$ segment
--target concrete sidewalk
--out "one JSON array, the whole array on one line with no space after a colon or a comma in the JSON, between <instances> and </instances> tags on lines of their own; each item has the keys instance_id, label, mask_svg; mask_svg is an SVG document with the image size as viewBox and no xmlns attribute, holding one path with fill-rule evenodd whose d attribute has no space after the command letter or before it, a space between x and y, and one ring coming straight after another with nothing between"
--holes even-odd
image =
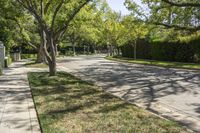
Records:
<instances>
[{"instance_id":1,"label":"concrete sidewalk","mask_svg":"<svg viewBox=\"0 0 200 133\"><path fill-rule=\"evenodd\" d=\"M0 133L41 133L40 128L35 109L29 85L27 78L27 73L29 69L23 66L25 62L19 62L12 64L10 68L4 70L4 75L0 77Z\"/></svg>"}]
</instances>

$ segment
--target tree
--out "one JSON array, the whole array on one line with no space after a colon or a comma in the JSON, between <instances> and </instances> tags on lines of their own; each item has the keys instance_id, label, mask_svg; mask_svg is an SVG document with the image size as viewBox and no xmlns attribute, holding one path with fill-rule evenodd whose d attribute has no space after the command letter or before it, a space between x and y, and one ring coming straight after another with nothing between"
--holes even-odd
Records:
<instances>
[{"instance_id":1,"label":"tree","mask_svg":"<svg viewBox=\"0 0 200 133\"><path fill-rule=\"evenodd\" d=\"M38 63L42 63L44 60L44 52L42 51L42 47L40 44L40 38L38 29L38 25L35 22L32 16L23 11L19 6L15 5L13 4L11 0L3 0L5 1L1 1L0 6L1 11L0 12L1 29L1 33L2 37L0 40L2 40L6 46L7 52L8 54L12 47L20 47L24 44L27 44L26 48L27 47L29 47L31 49L35 49L37 52L37 58L36 62ZM28 20L28 24L27 22Z\"/></svg>"},{"instance_id":2,"label":"tree","mask_svg":"<svg viewBox=\"0 0 200 133\"><path fill-rule=\"evenodd\" d=\"M106 40L107 46L108 44L109 56L113 56L116 52L115 51L116 49L118 54L119 54L119 50L118 46L120 45L119 42L121 41L119 41L122 35L122 28L123 28L120 22L121 20L121 14L120 14L116 12L111 11L107 12L104 26L104 30L103 33Z\"/></svg>"},{"instance_id":3,"label":"tree","mask_svg":"<svg viewBox=\"0 0 200 133\"><path fill-rule=\"evenodd\" d=\"M33 15L39 26L40 31L41 33L43 47L44 52L49 65L49 68L50 76L52 76L56 75L56 60L57 46L60 42L62 38L67 30L70 23L76 15L84 6L88 4L91 0L76 0L72 1L68 0L42 0L38 1L32 0L16 0L19 5L25 9L32 15ZM49 46L49 51L48 49Z\"/></svg>"},{"instance_id":4,"label":"tree","mask_svg":"<svg viewBox=\"0 0 200 133\"><path fill-rule=\"evenodd\" d=\"M76 55L76 50L75 48L77 44L80 41L78 40L83 40L84 37L89 35L84 31L88 30L87 27L88 29L87 25L92 21L92 18L91 18L93 14L94 13L92 8L94 7L90 5L88 5L84 7L76 16L72 21L69 27L67 32L66 33L66 37L72 45L73 49L73 54Z\"/></svg>"},{"instance_id":5,"label":"tree","mask_svg":"<svg viewBox=\"0 0 200 133\"><path fill-rule=\"evenodd\" d=\"M29 14L25 14L22 18L18 19L17 24L18 22L19 33L19 37L21 37L17 40L22 44L26 44L28 46L25 46L30 48L31 49L35 49L33 50L37 51L37 57L35 62L38 63L46 63L45 54L44 56L43 48L43 44L41 44L42 40L41 42L42 39L40 35L41 34L38 26L35 22L33 18ZM28 19L29 23L26 23Z\"/></svg>"},{"instance_id":6,"label":"tree","mask_svg":"<svg viewBox=\"0 0 200 133\"><path fill-rule=\"evenodd\" d=\"M122 23L125 29L124 36L123 35L125 42L123 43L127 44L125 43L132 42L133 40L134 44L133 43L134 50L134 58L136 61L137 57L137 40L143 38L145 38L149 31L148 27L145 23L140 21L133 17L134 16L128 15L130 16L125 16L122 21Z\"/></svg>"},{"instance_id":7,"label":"tree","mask_svg":"<svg viewBox=\"0 0 200 133\"><path fill-rule=\"evenodd\" d=\"M91 5L88 5L83 8L76 16L71 23L67 32L65 36L65 38L69 40L71 43L73 47L74 54L75 56L75 45L83 46L84 48L84 54L86 51L86 47L88 52L89 52L89 47L93 47L92 48L96 54L97 50L98 49L103 45L103 41L102 34L104 22L103 20L103 16L105 16L101 9L96 6L97 4L100 8L101 7L103 3L97 1L95 6Z\"/></svg>"},{"instance_id":8,"label":"tree","mask_svg":"<svg viewBox=\"0 0 200 133\"><path fill-rule=\"evenodd\" d=\"M100 46L100 36L101 32L100 30L102 22L101 24L101 18L98 17L99 10L94 7L92 8L88 8L82 13L86 15L83 16L82 14L81 18L84 18L84 23L81 24L80 30L80 34L81 40L85 42L89 42L89 44L93 47L94 51L95 54L98 46L99 44ZM84 46L85 48L85 43ZM84 17L85 16L87 17ZM88 46L89 48L89 45Z\"/></svg>"},{"instance_id":9,"label":"tree","mask_svg":"<svg viewBox=\"0 0 200 133\"><path fill-rule=\"evenodd\" d=\"M10 1L8 0L2 0L0 3L0 39L4 44L6 47L7 54L9 52L10 48L14 45L16 45L15 40L16 37L20 35L16 34L16 27L18 27L16 21L17 23L17 19L23 16L23 14L21 10L14 10L13 5L8 3L10 3Z\"/></svg>"},{"instance_id":10,"label":"tree","mask_svg":"<svg viewBox=\"0 0 200 133\"><path fill-rule=\"evenodd\" d=\"M186 30L190 32L195 32L200 30L200 17L199 13L200 9L200 4L199 0L192 0L194 1L186 0L182 1L174 0L147 0L142 0L143 3L141 7L132 0L126 0L125 4L127 5L128 9L132 11L142 18L148 23L163 26L167 28L171 28L179 30ZM147 11L142 10L142 6L149 9L145 10Z\"/></svg>"}]
</instances>

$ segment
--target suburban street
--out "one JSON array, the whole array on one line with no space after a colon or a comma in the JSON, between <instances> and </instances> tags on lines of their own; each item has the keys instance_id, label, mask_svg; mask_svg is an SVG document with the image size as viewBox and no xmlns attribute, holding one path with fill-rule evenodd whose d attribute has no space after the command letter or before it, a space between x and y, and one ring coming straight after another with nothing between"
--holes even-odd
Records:
<instances>
[{"instance_id":1,"label":"suburban street","mask_svg":"<svg viewBox=\"0 0 200 133\"><path fill-rule=\"evenodd\" d=\"M103 87L106 91L126 100L141 107L145 108L159 115L173 119L181 123L186 125L192 129L196 131L200 131L200 71L195 71L178 69L166 68L134 64L121 63L113 61L106 60L103 56L78 56L76 57L68 57L60 58L58 62L58 67L60 70L69 72L74 74L82 78L82 79L95 82L98 85Z\"/></svg>"}]
</instances>

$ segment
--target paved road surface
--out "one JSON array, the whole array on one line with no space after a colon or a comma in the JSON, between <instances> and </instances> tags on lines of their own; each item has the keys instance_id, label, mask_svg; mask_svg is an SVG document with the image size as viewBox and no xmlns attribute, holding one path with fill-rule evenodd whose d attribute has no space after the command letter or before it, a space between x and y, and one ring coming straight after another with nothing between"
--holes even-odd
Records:
<instances>
[{"instance_id":1,"label":"paved road surface","mask_svg":"<svg viewBox=\"0 0 200 133\"><path fill-rule=\"evenodd\" d=\"M171 118L186 125L196 131L200 132L200 72L196 71L183 70L179 69L172 69L150 66L141 65L133 64L120 63L112 61L105 60L102 56L80 56L78 57L67 57L59 59L58 67L62 70L73 73L87 80L93 81L104 88L105 90L126 100L134 103L142 107L146 108L163 116Z\"/></svg>"}]
</instances>

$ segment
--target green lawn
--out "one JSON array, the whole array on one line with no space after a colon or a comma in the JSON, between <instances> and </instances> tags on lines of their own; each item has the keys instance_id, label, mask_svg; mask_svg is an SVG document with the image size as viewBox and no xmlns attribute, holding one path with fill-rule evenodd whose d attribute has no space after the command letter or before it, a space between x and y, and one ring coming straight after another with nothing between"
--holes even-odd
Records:
<instances>
[{"instance_id":1,"label":"green lawn","mask_svg":"<svg viewBox=\"0 0 200 133\"><path fill-rule=\"evenodd\" d=\"M157 117L146 111L131 104L125 102L104 92L102 89L94 85L78 79L71 75L66 73L61 72L56 75L58 76L50 77L49 78L48 73L29 73L28 76L34 100L41 124L42 129L44 133L110 133L128 133L126 132L135 133L186 133L187 131L174 122L162 119Z\"/></svg>"},{"instance_id":2,"label":"green lawn","mask_svg":"<svg viewBox=\"0 0 200 133\"><path fill-rule=\"evenodd\" d=\"M123 62L130 63L141 64L146 65L159 66L163 67L176 68L191 69L199 69L200 71L200 64L194 63L189 63L173 62L162 61L148 60L135 60L131 58L119 57L106 57L106 59L111 60Z\"/></svg>"},{"instance_id":3,"label":"green lawn","mask_svg":"<svg viewBox=\"0 0 200 133\"><path fill-rule=\"evenodd\" d=\"M47 64L41 63L36 63L33 61L31 62L29 62L25 64L26 67L31 68L47 68L48 67Z\"/></svg>"}]
</instances>

